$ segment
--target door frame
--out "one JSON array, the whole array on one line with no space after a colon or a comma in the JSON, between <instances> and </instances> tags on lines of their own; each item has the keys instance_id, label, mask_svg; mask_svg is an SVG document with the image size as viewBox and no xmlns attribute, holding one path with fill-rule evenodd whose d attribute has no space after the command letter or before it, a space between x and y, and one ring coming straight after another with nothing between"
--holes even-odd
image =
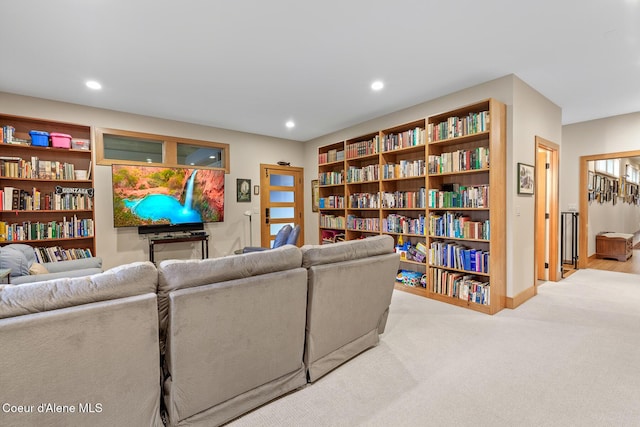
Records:
<instances>
[{"instance_id":1,"label":"door frame","mask_svg":"<svg viewBox=\"0 0 640 427\"><path fill-rule=\"evenodd\" d=\"M559 153L560 146L550 141L538 136L535 137L536 153L536 182L538 182L539 174L546 173L546 165L539 165L537 160L538 150L544 150L550 152L550 174L549 178L551 182L547 183L549 204L548 208L549 218L549 232L548 236L549 250L549 263L548 280L556 282L560 279L559 268L559 234L558 230L559 222ZM537 291L538 263L539 261L537 256L539 245L546 243L540 242L535 238L534 261L534 283ZM534 236L537 236L538 228L541 227L540 218L534 219ZM535 212L538 212L539 195L546 194L537 189L535 200Z\"/></svg>"},{"instance_id":2,"label":"door frame","mask_svg":"<svg viewBox=\"0 0 640 427\"><path fill-rule=\"evenodd\" d=\"M580 163L579 214L578 218L579 228L578 261L578 268L584 269L588 267L588 202L587 198L588 174L588 161L633 157L640 156L640 149L630 151L589 155L580 157Z\"/></svg>"},{"instance_id":3,"label":"door frame","mask_svg":"<svg viewBox=\"0 0 640 427\"><path fill-rule=\"evenodd\" d=\"M267 164L260 163L260 185L261 189L260 196L260 234L261 246L268 247L272 236L270 233L266 233L264 228L266 217L264 209L269 205L269 193L267 190L269 183L268 171L273 171L294 172L299 175L299 180L294 184L294 188L298 196L295 201L295 205L298 209L299 218L295 222L296 225L300 225L300 231L298 239L298 247L304 244L304 179L304 168L300 167L286 166Z\"/></svg>"}]
</instances>

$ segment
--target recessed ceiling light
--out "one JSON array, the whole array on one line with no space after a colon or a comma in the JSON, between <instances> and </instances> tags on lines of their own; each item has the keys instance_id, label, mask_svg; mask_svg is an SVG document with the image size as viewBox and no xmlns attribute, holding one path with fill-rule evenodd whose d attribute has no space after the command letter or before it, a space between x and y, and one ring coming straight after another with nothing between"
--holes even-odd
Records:
<instances>
[{"instance_id":1,"label":"recessed ceiling light","mask_svg":"<svg viewBox=\"0 0 640 427\"><path fill-rule=\"evenodd\" d=\"M287 121L285 125L286 125L287 128L291 128L295 127L295 123L291 120L288 120L290 121Z\"/></svg>"},{"instance_id":2,"label":"recessed ceiling light","mask_svg":"<svg viewBox=\"0 0 640 427\"><path fill-rule=\"evenodd\" d=\"M211 159L216 159L216 156L214 155L212 155L208 157Z\"/></svg>"},{"instance_id":3,"label":"recessed ceiling light","mask_svg":"<svg viewBox=\"0 0 640 427\"><path fill-rule=\"evenodd\" d=\"M376 81L371 84L371 89L375 91L379 91L380 90L384 87L384 83L381 81Z\"/></svg>"},{"instance_id":4,"label":"recessed ceiling light","mask_svg":"<svg viewBox=\"0 0 640 427\"><path fill-rule=\"evenodd\" d=\"M103 87L102 86L99 82L92 80L86 82L86 86L91 89L95 90L99 90Z\"/></svg>"}]
</instances>

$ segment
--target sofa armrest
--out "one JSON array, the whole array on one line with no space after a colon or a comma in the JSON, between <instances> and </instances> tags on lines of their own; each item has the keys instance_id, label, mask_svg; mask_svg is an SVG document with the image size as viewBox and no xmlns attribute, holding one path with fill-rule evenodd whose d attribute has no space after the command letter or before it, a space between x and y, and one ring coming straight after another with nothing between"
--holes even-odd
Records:
<instances>
[{"instance_id":1,"label":"sofa armrest","mask_svg":"<svg viewBox=\"0 0 640 427\"><path fill-rule=\"evenodd\" d=\"M51 273L57 273L70 271L75 270L81 270L91 268L95 268L102 269L102 259L99 257L93 257L91 258L87 258L55 262L45 263L41 264Z\"/></svg>"}]
</instances>

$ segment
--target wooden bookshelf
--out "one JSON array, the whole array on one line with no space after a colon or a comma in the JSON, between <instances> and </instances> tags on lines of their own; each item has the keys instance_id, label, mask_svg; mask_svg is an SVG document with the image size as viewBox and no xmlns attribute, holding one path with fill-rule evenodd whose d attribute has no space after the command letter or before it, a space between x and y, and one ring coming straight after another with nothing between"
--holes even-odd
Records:
<instances>
[{"instance_id":1,"label":"wooden bookshelf","mask_svg":"<svg viewBox=\"0 0 640 427\"><path fill-rule=\"evenodd\" d=\"M321 198L342 198L344 204L337 208L333 202L320 207L321 224L320 235L327 231L344 233L347 240L378 234L390 234L397 243L400 238L415 248L419 243L427 247L426 260L401 259L401 268L426 273L427 288L396 287L419 295L493 315L504 307L506 290L506 106L491 99L415 121L319 148L319 158L326 161L319 164ZM452 265L437 259L436 248L449 245L475 255L482 263L472 271L469 264ZM466 279L473 296L460 295L459 287L445 286L437 276ZM432 224L442 217L463 224L462 231L437 231ZM344 227L326 227L327 216L345 217ZM331 174L341 174L340 183L321 183ZM328 155L342 151L346 153L342 161ZM464 196L465 203L460 203L458 193Z\"/></svg>"},{"instance_id":2,"label":"wooden bookshelf","mask_svg":"<svg viewBox=\"0 0 640 427\"><path fill-rule=\"evenodd\" d=\"M92 134L90 126L0 114L0 126L12 126L15 130L13 135L20 140L31 140L29 132L33 130L71 135L75 139L88 140L90 145L87 149L61 148L5 143L0 144L0 189L6 197L8 189L12 189L13 199L10 210L0 206L0 245L22 243L37 247L59 247L63 249L89 249L92 255L96 256L93 195ZM75 172L82 170L87 171L87 178L76 176Z\"/></svg>"}]
</instances>

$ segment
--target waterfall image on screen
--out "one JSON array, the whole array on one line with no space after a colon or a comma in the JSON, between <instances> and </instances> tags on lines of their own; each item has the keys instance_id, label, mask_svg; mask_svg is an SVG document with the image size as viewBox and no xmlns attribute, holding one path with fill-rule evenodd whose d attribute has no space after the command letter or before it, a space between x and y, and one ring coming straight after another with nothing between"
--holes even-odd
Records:
<instances>
[{"instance_id":1,"label":"waterfall image on screen","mask_svg":"<svg viewBox=\"0 0 640 427\"><path fill-rule=\"evenodd\" d=\"M112 165L114 226L121 227L163 224L179 224L223 221L224 213L224 171L216 170L170 167L135 166L129 165Z\"/></svg>"}]
</instances>

